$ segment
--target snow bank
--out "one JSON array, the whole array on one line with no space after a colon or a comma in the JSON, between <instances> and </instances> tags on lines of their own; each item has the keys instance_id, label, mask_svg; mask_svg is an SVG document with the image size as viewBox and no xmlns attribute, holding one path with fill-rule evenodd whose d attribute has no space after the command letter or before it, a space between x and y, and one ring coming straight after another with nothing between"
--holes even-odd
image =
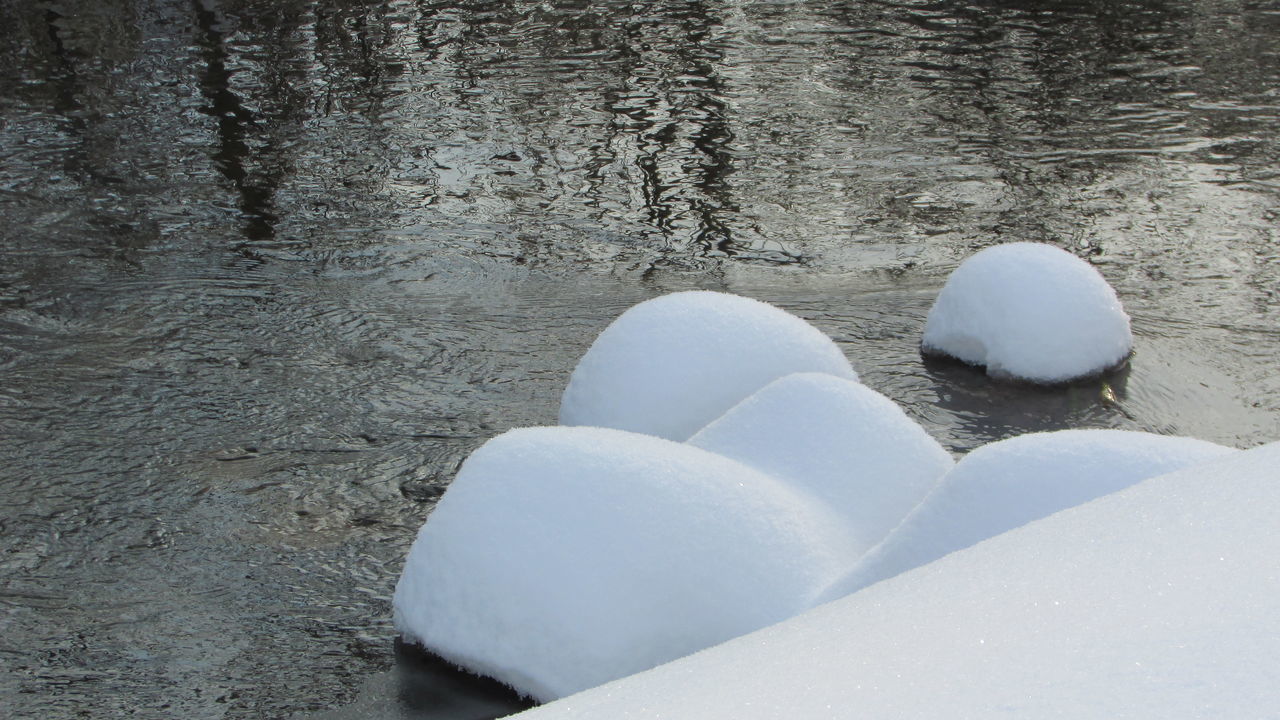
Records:
<instances>
[{"instance_id":1,"label":"snow bank","mask_svg":"<svg viewBox=\"0 0 1280 720\"><path fill-rule=\"evenodd\" d=\"M696 291L676 293L656 298L631 307L604 330L578 364L563 395L560 414L561 425L589 425L634 431L681 441L772 380L794 372L817 371L857 380L856 374L837 346L823 333L791 314L759 301L723 293Z\"/></svg>"},{"instance_id":2,"label":"snow bank","mask_svg":"<svg viewBox=\"0 0 1280 720\"><path fill-rule=\"evenodd\" d=\"M1054 246L1032 243L1015 243L986 248L966 260L950 276L929 313L921 347L927 353L951 356L968 363L985 367L992 376L1009 376L1042 383L1063 382L1100 372L1121 363L1132 350L1130 323L1114 291L1091 265Z\"/></svg>"},{"instance_id":3,"label":"snow bank","mask_svg":"<svg viewBox=\"0 0 1280 720\"><path fill-rule=\"evenodd\" d=\"M526 720L665 718L717 719L871 717L876 718L1015 717L1026 720L1067 717L1220 718L1273 717L1280 703L1274 668L1280 667L1280 574L1276 567L1280 541L1280 443L1221 457L1048 517L785 622L678 661L524 713Z\"/></svg>"},{"instance_id":4,"label":"snow bank","mask_svg":"<svg viewBox=\"0 0 1280 720\"><path fill-rule=\"evenodd\" d=\"M848 575L823 594L821 600L831 600L1048 515L1122 489L1142 480L1236 451L1230 448L1199 440L1119 430L1068 430L1023 435L977 448L959 461L926 498L883 543L867 554Z\"/></svg>"},{"instance_id":5,"label":"snow bank","mask_svg":"<svg viewBox=\"0 0 1280 720\"><path fill-rule=\"evenodd\" d=\"M825 374L803 373L786 376L761 389L693 436L688 443L733 458L809 493L831 506L858 536L860 554L882 540L954 464L949 454L891 400L859 383Z\"/></svg>"},{"instance_id":6,"label":"snow bank","mask_svg":"<svg viewBox=\"0 0 1280 720\"><path fill-rule=\"evenodd\" d=\"M396 626L405 637L472 671L495 678L542 701L549 700L662 663L797 614L848 564L838 556L851 544L847 533L825 508L767 476L717 454L653 437L602 428L560 428L517 429L495 438L471 455L425 524L412 547L394 597Z\"/></svg>"}]
</instances>

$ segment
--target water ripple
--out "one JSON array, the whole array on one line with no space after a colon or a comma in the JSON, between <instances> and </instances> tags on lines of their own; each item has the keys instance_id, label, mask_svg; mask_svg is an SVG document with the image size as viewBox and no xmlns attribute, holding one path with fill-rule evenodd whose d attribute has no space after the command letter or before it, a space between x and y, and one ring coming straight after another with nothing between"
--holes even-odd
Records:
<instances>
[{"instance_id":1,"label":"water ripple","mask_svg":"<svg viewBox=\"0 0 1280 720\"><path fill-rule=\"evenodd\" d=\"M1246 445L1280 436L1278 290L1280 16L1268 4L1147 0L726 2L715 0L620 2L198 0L194 2L15 0L0 7L0 285L0 554L1 692L19 714L220 717L282 716L350 700L367 675L394 663L387 600L407 543L468 452L507 427L551 423L570 369L595 335L628 306L663 292L705 287L773 300L832 334L862 375L957 452L1018 432L1084 426L1153 430ZM994 385L973 369L922 362L916 345L928 306L950 267L977 248L1011 239L1050 241L1094 262L1124 297L1140 341L1128 373L1061 390Z\"/></svg>"}]
</instances>

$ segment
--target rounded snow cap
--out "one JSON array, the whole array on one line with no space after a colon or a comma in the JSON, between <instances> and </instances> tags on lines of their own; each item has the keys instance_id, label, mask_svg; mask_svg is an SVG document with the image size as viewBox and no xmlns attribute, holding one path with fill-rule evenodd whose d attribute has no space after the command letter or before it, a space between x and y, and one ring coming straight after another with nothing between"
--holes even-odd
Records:
<instances>
[{"instance_id":1,"label":"rounded snow cap","mask_svg":"<svg viewBox=\"0 0 1280 720\"><path fill-rule=\"evenodd\" d=\"M704 290L669 294L643 302L625 311L599 335L573 372L561 401L560 420L561 425L609 427L683 441L740 401L777 378L797 372L822 372L854 381L858 378L845 356L830 338L803 320L767 303L735 295Z\"/></svg>"},{"instance_id":2,"label":"rounded snow cap","mask_svg":"<svg viewBox=\"0 0 1280 720\"><path fill-rule=\"evenodd\" d=\"M985 367L992 377L1010 377L1040 383L1060 383L1096 374L1121 364L1133 349L1129 319L1115 293L1094 267L1066 251L1045 244L1022 242L989 247L964 261L950 276L929 313L922 341L923 353L950 356L967 363Z\"/></svg>"},{"instance_id":3,"label":"rounded snow cap","mask_svg":"<svg viewBox=\"0 0 1280 720\"><path fill-rule=\"evenodd\" d=\"M885 537L954 464L949 453L893 401L860 383L820 373L798 373L781 378L758 391L693 436L687 443L741 462L823 502L846 523L866 551Z\"/></svg>"},{"instance_id":4,"label":"rounded snow cap","mask_svg":"<svg viewBox=\"0 0 1280 720\"><path fill-rule=\"evenodd\" d=\"M489 441L468 458L414 541L394 595L395 623L406 638L473 672L493 677L543 702L649 668L785 619L805 609L813 596L837 577L852 541L842 523L824 507L781 483L730 459L689 445L612 429L551 427L512 430Z\"/></svg>"}]
</instances>

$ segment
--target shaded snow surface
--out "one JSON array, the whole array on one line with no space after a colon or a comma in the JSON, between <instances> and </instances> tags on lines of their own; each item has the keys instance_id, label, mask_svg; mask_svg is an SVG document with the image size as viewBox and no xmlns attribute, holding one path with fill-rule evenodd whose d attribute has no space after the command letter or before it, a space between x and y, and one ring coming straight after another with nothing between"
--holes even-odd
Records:
<instances>
[{"instance_id":1,"label":"shaded snow surface","mask_svg":"<svg viewBox=\"0 0 1280 720\"><path fill-rule=\"evenodd\" d=\"M1024 435L978 447L960 460L920 505L888 537L820 598L831 600L1051 514L1125 488L1143 480L1192 465L1237 450L1201 440L1121 430L1068 430Z\"/></svg>"},{"instance_id":2,"label":"shaded snow surface","mask_svg":"<svg viewBox=\"0 0 1280 720\"><path fill-rule=\"evenodd\" d=\"M1160 477L1032 523L779 624L656 669L521 714L528 720L683 718L741 720L755 718L1116 718L1274 718L1280 705L1280 685L1274 680L1280 657L1280 442L1234 453Z\"/></svg>"},{"instance_id":3,"label":"shaded snow surface","mask_svg":"<svg viewBox=\"0 0 1280 720\"><path fill-rule=\"evenodd\" d=\"M991 376L1016 378L1041 383L1063 382L1104 371L1122 362L1132 350L1130 323L1116 294L1094 267L1075 256L1054 246L1035 243L1013 243L986 248L967 259L951 274L929 313L921 346L926 353L945 355L986 368Z\"/></svg>"},{"instance_id":4,"label":"shaded snow surface","mask_svg":"<svg viewBox=\"0 0 1280 720\"><path fill-rule=\"evenodd\" d=\"M954 464L949 454L891 400L859 383L825 374L801 373L779 379L749 397L693 436L688 443L733 458L787 483L829 504L857 536L863 552L882 540Z\"/></svg>"},{"instance_id":5,"label":"shaded snow surface","mask_svg":"<svg viewBox=\"0 0 1280 720\"><path fill-rule=\"evenodd\" d=\"M848 565L851 536L823 505L742 464L698 448L645 435L607 429L555 427L514 430L494 438L471 455L426 522L411 549L394 597L396 626L405 637L476 673L491 676L543 702L645 669L793 616L812 605L813 597Z\"/></svg>"},{"instance_id":6,"label":"shaded snow surface","mask_svg":"<svg viewBox=\"0 0 1280 720\"><path fill-rule=\"evenodd\" d=\"M831 339L805 321L778 308L756 300L719 292L691 291L666 295L641 303L627 310L602 332L577 365L562 398L560 416L561 425L613 427L683 441L743 399L775 379L796 372L821 372L856 380L856 373Z\"/></svg>"}]
</instances>

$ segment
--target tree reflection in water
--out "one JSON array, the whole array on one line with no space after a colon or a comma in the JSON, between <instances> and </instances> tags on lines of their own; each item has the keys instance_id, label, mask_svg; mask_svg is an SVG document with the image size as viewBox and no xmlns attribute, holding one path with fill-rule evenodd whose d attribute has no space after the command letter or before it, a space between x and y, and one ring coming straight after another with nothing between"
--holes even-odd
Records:
<instances>
[{"instance_id":1,"label":"tree reflection in water","mask_svg":"<svg viewBox=\"0 0 1280 720\"><path fill-rule=\"evenodd\" d=\"M867 384L897 401L953 452L1023 432L1088 425L1184 434L1242 446L1280 437L1276 226L1280 16L1265 4L1219 0L925 0L824 2L411 0L13 0L0 4L0 440L2 451L0 704L10 716L136 713L145 717L278 717L348 702L371 676L375 705L423 715L488 692L402 658L399 667L429 687L396 700L388 598L409 540L463 458L483 440L513 426L554 423L559 392L592 337L626 307L658 293L695 287L728 290L774 302L810 320L837 339ZM947 270L978 247L1013 239L1051 242L1092 260L1118 290L1134 320L1138 349L1126 373L1066 388L1027 389L919 358L919 329Z\"/></svg>"}]
</instances>

